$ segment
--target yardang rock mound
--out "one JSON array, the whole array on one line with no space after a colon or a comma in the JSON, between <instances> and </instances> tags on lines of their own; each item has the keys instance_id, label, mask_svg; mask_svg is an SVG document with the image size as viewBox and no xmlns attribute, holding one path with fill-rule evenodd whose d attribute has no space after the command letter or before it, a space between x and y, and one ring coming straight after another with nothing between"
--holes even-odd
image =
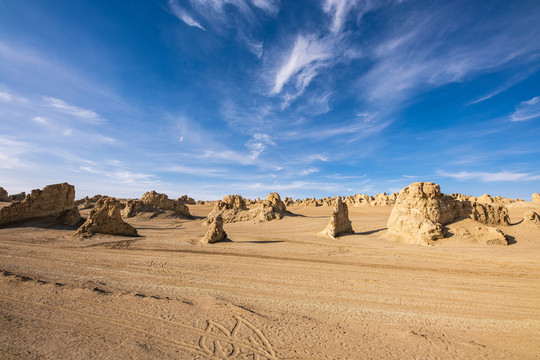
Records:
<instances>
[{"instance_id":1,"label":"yardang rock mound","mask_svg":"<svg viewBox=\"0 0 540 360\"><path fill-rule=\"evenodd\" d=\"M341 235L354 233L351 222L348 215L348 208L346 204L342 201L340 197L335 197L335 206L331 215L330 221L326 228L318 234L333 239Z\"/></svg>"},{"instance_id":2,"label":"yardang rock mound","mask_svg":"<svg viewBox=\"0 0 540 360\"><path fill-rule=\"evenodd\" d=\"M89 216L85 223L76 231L75 236L87 237L96 234L123 235L124 236L139 236L135 228L123 221L120 210L120 202L115 198L103 196L99 199L95 206L91 211Z\"/></svg>"}]
</instances>

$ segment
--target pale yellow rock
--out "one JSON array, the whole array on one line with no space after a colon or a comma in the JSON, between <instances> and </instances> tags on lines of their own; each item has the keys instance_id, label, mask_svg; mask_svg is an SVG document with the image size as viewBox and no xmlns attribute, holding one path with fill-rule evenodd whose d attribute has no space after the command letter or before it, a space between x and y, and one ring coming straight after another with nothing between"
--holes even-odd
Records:
<instances>
[{"instance_id":1,"label":"pale yellow rock","mask_svg":"<svg viewBox=\"0 0 540 360\"><path fill-rule=\"evenodd\" d=\"M400 192L387 224L389 233L399 237L407 242L420 245L429 245L445 236L445 232L443 226L457 219L464 218L469 218L484 224L495 225L509 225L509 217L507 208L503 205L482 203L471 201L475 198L467 198L459 196L448 196L441 193L439 184L427 183L414 183L405 188ZM489 201L485 195L483 201ZM455 198L468 199L461 201Z\"/></svg>"},{"instance_id":2,"label":"pale yellow rock","mask_svg":"<svg viewBox=\"0 0 540 360\"><path fill-rule=\"evenodd\" d=\"M540 193L533 193L532 196L532 201L535 202L540 202Z\"/></svg>"},{"instance_id":3,"label":"pale yellow rock","mask_svg":"<svg viewBox=\"0 0 540 360\"><path fill-rule=\"evenodd\" d=\"M223 201L219 201L215 204L214 209L207 217L203 223L205 225L209 225L219 215L221 215L225 223L229 223L253 220L257 220L261 222L269 221L282 218L286 212L286 207L277 193L271 193L265 200L260 202L259 206L253 205L257 207L250 210L246 207L244 199L238 195L229 195L224 197Z\"/></svg>"},{"instance_id":4,"label":"pale yellow rock","mask_svg":"<svg viewBox=\"0 0 540 360\"><path fill-rule=\"evenodd\" d=\"M75 206L75 190L74 186L67 183L62 183L47 186L41 190L37 189L33 191L21 201L13 203L1 209L0 210L0 225L31 219L50 217L61 217L65 212L70 211L70 214L68 222L72 224L73 216L77 216L78 212L74 212Z\"/></svg>"},{"instance_id":5,"label":"pale yellow rock","mask_svg":"<svg viewBox=\"0 0 540 360\"><path fill-rule=\"evenodd\" d=\"M129 200L122 212L122 216L125 218L133 217L140 213L158 213L164 210L168 210L174 212L176 215L188 218L192 218L192 217L187 206L181 198L175 200L169 199L167 195L158 193L155 191L151 191L144 194L143 195L140 200Z\"/></svg>"},{"instance_id":6,"label":"pale yellow rock","mask_svg":"<svg viewBox=\"0 0 540 360\"><path fill-rule=\"evenodd\" d=\"M203 238L202 237L201 243L207 244L211 244L222 241L227 240L227 235L223 228L223 219L220 213L211 222L207 232Z\"/></svg>"},{"instance_id":7,"label":"pale yellow rock","mask_svg":"<svg viewBox=\"0 0 540 360\"><path fill-rule=\"evenodd\" d=\"M331 215L330 221L326 228L318 234L327 237L333 239L342 235L346 234L350 234L354 233L351 222L349 218L347 205L342 201L340 197L335 197L334 200L335 205Z\"/></svg>"},{"instance_id":8,"label":"pale yellow rock","mask_svg":"<svg viewBox=\"0 0 540 360\"><path fill-rule=\"evenodd\" d=\"M527 224L536 225L540 225L540 217L536 212L532 211L528 211L524 213L523 223Z\"/></svg>"},{"instance_id":9,"label":"pale yellow rock","mask_svg":"<svg viewBox=\"0 0 540 360\"><path fill-rule=\"evenodd\" d=\"M115 198L103 196L99 199L93 209L92 209L88 218L82 226L76 231L75 236L82 237L86 237L98 234L103 234L129 236L138 236L136 229L127 223L123 221L120 210L121 206L119 201Z\"/></svg>"}]
</instances>

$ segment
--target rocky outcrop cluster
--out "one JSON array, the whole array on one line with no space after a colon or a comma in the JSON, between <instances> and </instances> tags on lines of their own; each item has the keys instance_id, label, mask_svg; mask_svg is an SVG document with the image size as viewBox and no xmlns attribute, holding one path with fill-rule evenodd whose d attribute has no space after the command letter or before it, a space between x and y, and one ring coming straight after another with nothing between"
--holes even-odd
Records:
<instances>
[{"instance_id":1,"label":"rocky outcrop cluster","mask_svg":"<svg viewBox=\"0 0 540 360\"><path fill-rule=\"evenodd\" d=\"M346 234L350 234L354 233L351 222L348 215L348 206L342 201L340 197L335 197L335 205L331 215L330 221L326 228L319 234L326 237L333 239L342 235Z\"/></svg>"},{"instance_id":2,"label":"rocky outcrop cluster","mask_svg":"<svg viewBox=\"0 0 540 360\"><path fill-rule=\"evenodd\" d=\"M540 193L533 193L531 197L532 197L532 201L535 202L540 202Z\"/></svg>"},{"instance_id":3,"label":"rocky outcrop cluster","mask_svg":"<svg viewBox=\"0 0 540 360\"><path fill-rule=\"evenodd\" d=\"M76 201L75 203L80 210L90 209L94 207L96 203L102 196L103 195L96 195L91 198L87 196L84 198Z\"/></svg>"},{"instance_id":4,"label":"rocky outcrop cluster","mask_svg":"<svg viewBox=\"0 0 540 360\"><path fill-rule=\"evenodd\" d=\"M128 236L138 236L137 230L123 220L121 214L121 203L116 199L111 197L103 196L97 202L93 209L92 209L88 218L75 233L75 236L80 237L88 237L97 234L102 234Z\"/></svg>"},{"instance_id":5,"label":"rocky outcrop cluster","mask_svg":"<svg viewBox=\"0 0 540 360\"><path fill-rule=\"evenodd\" d=\"M181 199L173 200L168 198L167 194L160 194L155 191L151 191L144 194L143 195L140 200L128 200L122 212L122 216L125 218L129 218L141 213L153 213L155 214L160 213L166 210L172 211L176 215L188 218L192 218L189 209Z\"/></svg>"},{"instance_id":6,"label":"rocky outcrop cluster","mask_svg":"<svg viewBox=\"0 0 540 360\"><path fill-rule=\"evenodd\" d=\"M392 206L394 205L398 195L397 193L387 194L384 192L374 196L370 196L365 194L358 194L354 195L354 206L358 207L365 206Z\"/></svg>"},{"instance_id":7,"label":"rocky outcrop cluster","mask_svg":"<svg viewBox=\"0 0 540 360\"><path fill-rule=\"evenodd\" d=\"M519 200L518 199L514 200L515 199L504 198L500 196L493 197L488 194L484 194L481 196L477 197L455 193L450 195L457 200L462 201L468 201L472 203L490 204L501 205L507 205L512 203Z\"/></svg>"},{"instance_id":8,"label":"rocky outcrop cluster","mask_svg":"<svg viewBox=\"0 0 540 360\"><path fill-rule=\"evenodd\" d=\"M8 192L2 187L0 187L0 202L9 202L11 201L9 197Z\"/></svg>"},{"instance_id":9,"label":"rocky outcrop cluster","mask_svg":"<svg viewBox=\"0 0 540 360\"><path fill-rule=\"evenodd\" d=\"M459 200L441 193L439 185L432 183L421 182L409 185L400 192L387 224L389 233L396 235L411 243L422 245L428 245L445 236L444 225L461 218L469 218L484 224L495 225L509 225L509 218L507 208L501 205L493 205Z\"/></svg>"},{"instance_id":10,"label":"rocky outcrop cluster","mask_svg":"<svg viewBox=\"0 0 540 360\"><path fill-rule=\"evenodd\" d=\"M210 224L207 232L203 238L202 237L201 243L206 244L212 244L218 242L227 240L227 235L223 228L223 219L220 213L212 220Z\"/></svg>"},{"instance_id":11,"label":"rocky outcrop cluster","mask_svg":"<svg viewBox=\"0 0 540 360\"><path fill-rule=\"evenodd\" d=\"M15 202L1 209L0 210L0 225L31 219L56 217L58 222L63 225L74 226L80 220L80 216L75 204L75 187L66 183L45 186L42 190L37 189L33 190L26 198L19 202Z\"/></svg>"},{"instance_id":12,"label":"rocky outcrop cluster","mask_svg":"<svg viewBox=\"0 0 540 360\"><path fill-rule=\"evenodd\" d=\"M280 219L286 214L286 207L277 193L270 193L266 199L255 205L253 209L248 209L246 205L246 200L239 195L229 195L224 197L222 201L218 201L215 203L213 211L208 215L204 222L205 226L211 224L218 215L222 216L224 222L228 223L244 221L257 220L261 222L274 220L275 219Z\"/></svg>"}]
</instances>

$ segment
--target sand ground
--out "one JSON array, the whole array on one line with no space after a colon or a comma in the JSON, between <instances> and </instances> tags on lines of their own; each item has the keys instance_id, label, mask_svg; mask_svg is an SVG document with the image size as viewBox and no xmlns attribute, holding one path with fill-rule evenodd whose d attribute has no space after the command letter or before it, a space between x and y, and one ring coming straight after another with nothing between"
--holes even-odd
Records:
<instances>
[{"instance_id":1,"label":"sand ground","mask_svg":"<svg viewBox=\"0 0 540 360\"><path fill-rule=\"evenodd\" d=\"M514 225L501 230L515 238L515 243L506 247L461 243L449 238L437 246L421 247L401 243L387 236L386 223L391 207L350 208L350 216L356 234L332 240L314 236L327 225L332 208L328 207L289 207L295 215L267 223L244 222L224 225L232 241L210 245L193 244L206 232L201 219L212 210L210 205L197 205L189 207L196 220L186 220L159 216L153 219L137 217L128 221L136 227L141 238L102 236L87 240L70 238L74 230L54 228L38 223L0 229L0 358L5 359L309 359L538 359L540 352L540 227ZM540 212L540 204L523 203L510 206L512 220L517 222L526 208Z\"/></svg>"}]
</instances>

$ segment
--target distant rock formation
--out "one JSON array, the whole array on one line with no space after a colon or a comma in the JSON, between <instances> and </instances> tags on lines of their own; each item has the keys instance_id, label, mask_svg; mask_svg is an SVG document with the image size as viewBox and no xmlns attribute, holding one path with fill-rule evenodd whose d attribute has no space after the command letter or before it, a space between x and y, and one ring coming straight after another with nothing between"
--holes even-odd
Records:
<instances>
[{"instance_id":1,"label":"distant rock formation","mask_svg":"<svg viewBox=\"0 0 540 360\"><path fill-rule=\"evenodd\" d=\"M540 202L540 193L533 193L532 196L532 201L535 202Z\"/></svg>"},{"instance_id":2,"label":"distant rock formation","mask_svg":"<svg viewBox=\"0 0 540 360\"><path fill-rule=\"evenodd\" d=\"M432 183L421 182L409 185L400 192L387 224L389 233L396 235L411 243L422 245L428 245L445 236L444 225L460 218L470 218L480 223L492 225L509 225L508 210L503 206L478 203L466 200L462 201L441 193L439 185Z\"/></svg>"},{"instance_id":3,"label":"distant rock formation","mask_svg":"<svg viewBox=\"0 0 540 360\"><path fill-rule=\"evenodd\" d=\"M354 197L354 207L369 206L392 206L394 205L398 195L397 193L387 194L384 192L374 196L370 196L365 194L356 194Z\"/></svg>"},{"instance_id":4,"label":"distant rock formation","mask_svg":"<svg viewBox=\"0 0 540 360\"><path fill-rule=\"evenodd\" d=\"M524 213L524 216L523 223L527 224L536 225L540 225L540 217L536 212L532 211L528 211Z\"/></svg>"},{"instance_id":5,"label":"distant rock formation","mask_svg":"<svg viewBox=\"0 0 540 360\"><path fill-rule=\"evenodd\" d=\"M88 218L82 226L76 231L75 236L80 237L88 237L97 234L103 234L127 236L139 236L135 228L123 221L120 210L121 208L120 202L116 199L111 197L103 196L97 202L94 208L92 209Z\"/></svg>"},{"instance_id":6,"label":"distant rock formation","mask_svg":"<svg viewBox=\"0 0 540 360\"><path fill-rule=\"evenodd\" d=\"M187 195L182 195L179 199L186 204L194 205L196 204L195 200Z\"/></svg>"},{"instance_id":7,"label":"distant rock formation","mask_svg":"<svg viewBox=\"0 0 540 360\"><path fill-rule=\"evenodd\" d=\"M192 218L188 208L181 199L173 200L169 199L166 194L160 194L155 191L151 191L144 194L143 195L140 200L128 200L125 207L122 211L122 217L127 218L132 217L143 212L158 213L164 210L168 210L172 211L177 215L188 218Z\"/></svg>"},{"instance_id":8,"label":"distant rock formation","mask_svg":"<svg viewBox=\"0 0 540 360\"><path fill-rule=\"evenodd\" d=\"M21 193L10 195L9 194L10 201L14 202L17 201L21 201L25 199L26 198L26 194L25 192L21 192Z\"/></svg>"},{"instance_id":9,"label":"distant rock formation","mask_svg":"<svg viewBox=\"0 0 540 360\"><path fill-rule=\"evenodd\" d=\"M204 205L205 203L205 201L199 200L197 200L196 203L196 205Z\"/></svg>"},{"instance_id":10,"label":"distant rock formation","mask_svg":"<svg viewBox=\"0 0 540 360\"><path fill-rule=\"evenodd\" d=\"M270 193L265 201L260 201L258 206L250 210L246 207L246 200L239 195L228 195L223 198L223 201L217 201L212 212L207 217L204 222L205 225L209 225L218 215L222 216L224 222L228 223L244 221L257 220L261 222L282 218L286 212L286 207L277 193Z\"/></svg>"},{"instance_id":11,"label":"distant rock formation","mask_svg":"<svg viewBox=\"0 0 540 360\"><path fill-rule=\"evenodd\" d=\"M2 187L0 187L0 202L9 202L12 200L9 197L8 192Z\"/></svg>"},{"instance_id":12,"label":"distant rock formation","mask_svg":"<svg viewBox=\"0 0 540 360\"><path fill-rule=\"evenodd\" d=\"M333 239L341 235L354 233L351 223L348 216L348 208L346 204L342 201L340 197L334 197L335 206L331 215L330 221L326 228L319 234L326 237Z\"/></svg>"},{"instance_id":13,"label":"distant rock formation","mask_svg":"<svg viewBox=\"0 0 540 360\"><path fill-rule=\"evenodd\" d=\"M13 203L1 209L0 210L0 225L31 219L40 218L57 217L58 222L64 225L74 226L80 220L80 216L74 202L75 194L75 187L66 183L45 186L42 190L37 189L33 190L28 196L21 201Z\"/></svg>"},{"instance_id":14,"label":"distant rock formation","mask_svg":"<svg viewBox=\"0 0 540 360\"><path fill-rule=\"evenodd\" d=\"M96 203L102 196L103 195L96 195L91 198L87 196L84 198L76 201L75 203L78 207L81 210L90 209L94 207Z\"/></svg>"},{"instance_id":15,"label":"distant rock formation","mask_svg":"<svg viewBox=\"0 0 540 360\"><path fill-rule=\"evenodd\" d=\"M221 241L227 240L227 235L223 228L223 219L220 213L212 221L207 232L203 238L202 237L201 243L208 244L212 244Z\"/></svg>"}]
</instances>

